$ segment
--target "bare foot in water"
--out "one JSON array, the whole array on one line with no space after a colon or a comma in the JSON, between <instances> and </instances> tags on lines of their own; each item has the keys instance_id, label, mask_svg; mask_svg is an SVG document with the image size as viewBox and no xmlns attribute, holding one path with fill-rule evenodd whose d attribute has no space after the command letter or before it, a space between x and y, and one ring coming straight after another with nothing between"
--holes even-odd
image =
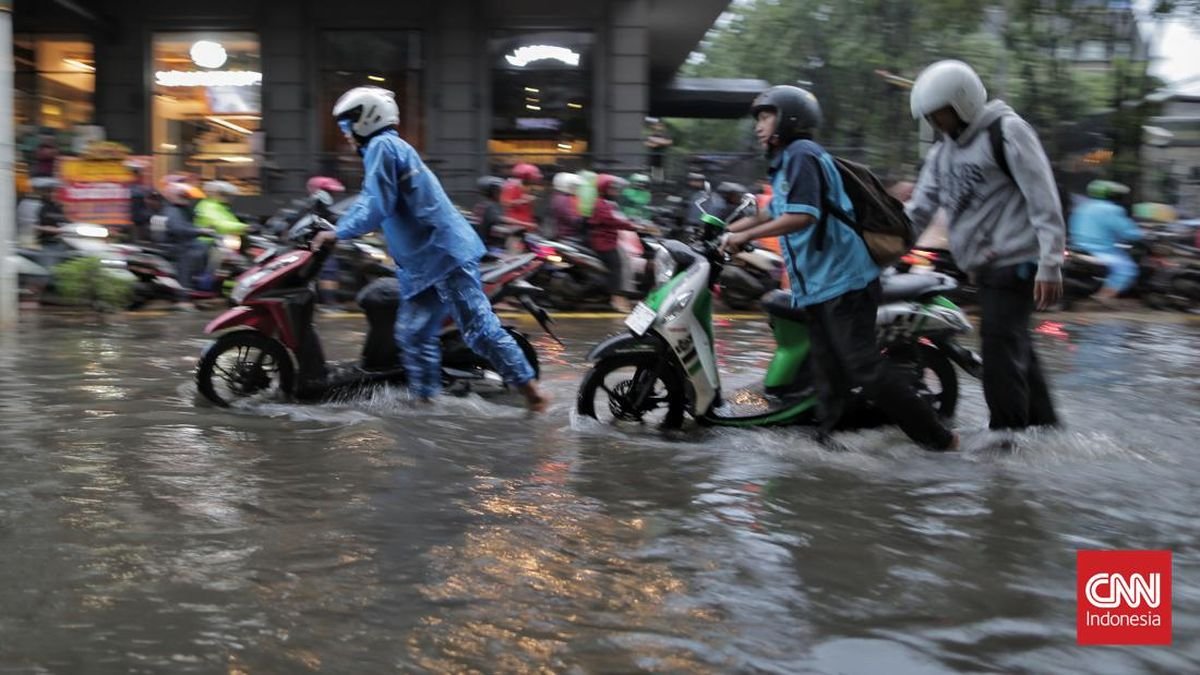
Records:
<instances>
[{"instance_id":1,"label":"bare foot in water","mask_svg":"<svg viewBox=\"0 0 1200 675\"><path fill-rule=\"evenodd\" d=\"M521 386L519 390L525 397L528 411L538 414L544 413L547 409L550 403L550 398L542 393L533 381Z\"/></svg>"}]
</instances>

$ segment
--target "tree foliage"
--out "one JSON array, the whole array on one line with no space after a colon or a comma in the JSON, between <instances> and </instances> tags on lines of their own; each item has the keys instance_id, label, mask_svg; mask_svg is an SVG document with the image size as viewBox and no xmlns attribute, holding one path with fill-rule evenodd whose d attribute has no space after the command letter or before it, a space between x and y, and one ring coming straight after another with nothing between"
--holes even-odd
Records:
<instances>
[{"instance_id":1,"label":"tree foliage","mask_svg":"<svg viewBox=\"0 0 1200 675\"><path fill-rule=\"evenodd\" d=\"M799 84L812 90L821 101L826 120L821 141L838 152L890 169L914 165L919 159L918 129L910 114L907 90L888 82L877 70L913 79L925 65L942 58L958 58L973 64L994 96L1004 98L1041 131L1053 158L1059 151L1059 127L1103 110L1122 109L1122 102L1139 99L1151 86L1142 63L1118 58L1111 69L1095 71L1077 68L1063 54L1084 40L1119 40L1110 15L1092 4L1066 0L1011 0L1002 6L967 0L750 0L732 4L726 23L710 32L700 48L704 58L685 67L686 76L763 79L773 84ZM752 141L748 125L691 120L682 125L685 149L751 149ZM1138 133L1141 118L1122 120Z\"/></svg>"}]
</instances>

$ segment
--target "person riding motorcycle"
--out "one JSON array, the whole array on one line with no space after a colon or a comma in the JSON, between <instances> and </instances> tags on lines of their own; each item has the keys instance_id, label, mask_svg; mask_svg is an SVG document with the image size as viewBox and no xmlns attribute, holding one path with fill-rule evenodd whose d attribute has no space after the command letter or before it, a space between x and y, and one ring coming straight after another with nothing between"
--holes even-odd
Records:
<instances>
[{"instance_id":1,"label":"person riding motorcycle","mask_svg":"<svg viewBox=\"0 0 1200 675\"><path fill-rule=\"evenodd\" d=\"M240 236L244 233L248 226L237 218L229 206L231 197L235 196L240 193L236 186L226 181L215 180L205 182L202 189L206 196L196 204L195 213L195 226L205 229L209 229L221 236L230 235Z\"/></svg>"},{"instance_id":2,"label":"person riding motorcycle","mask_svg":"<svg viewBox=\"0 0 1200 675\"><path fill-rule=\"evenodd\" d=\"M331 210L332 206L341 194L345 193L346 187L336 178L325 176L313 176L306 183L306 196L307 208L319 217L331 220L336 219Z\"/></svg>"},{"instance_id":3,"label":"person riding motorcycle","mask_svg":"<svg viewBox=\"0 0 1200 675\"><path fill-rule=\"evenodd\" d=\"M1102 261L1108 269L1104 286L1095 296L1099 301L1107 303L1131 288L1137 279L1138 265L1120 245L1141 240L1144 234L1119 203L1129 195L1130 189L1123 184L1104 180L1093 180L1087 186L1088 199L1077 205L1070 218L1069 224L1072 243Z\"/></svg>"},{"instance_id":4,"label":"person riding motorcycle","mask_svg":"<svg viewBox=\"0 0 1200 675\"><path fill-rule=\"evenodd\" d=\"M623 230L635 230L640 229L625 217L617 204L622 190L627 184L625 180L617 176L609 174L600 174L597 179L597 188L598 196L592 216L588 221L588 233L590 246L605 265L608 271L608 280L607 289L610 295L610 304L615 311L626 313L631 310L628 301L622 294L624 259L618 247L618 233Z\"/></svg>"},{"instance_id":5,"label":"person riding motorcycle","mask_svg":"<svg viewBox=\"0 0 1200 675\"><path fill-rule=\"evenodd\" d=\"M541 171L535 165L527 163L518 163L512 167L510 180L506 182L501 194L501 203L504 209L504 215L512 221L519 224L527 230L535 230L537 225L534 208L536 197L531 189L543 179Z\"/></svg>"},{"instance_id":6,"label":"person riding motorcycle","mask_svg":"<svg viewBox=\"0 0 1200 675\"><path fill-rule=\"evenodd\" d=\"M621 192L621 204L623 212L629 217L638 220L647 221L652 217L649 208L652 199L652 195L649 188L650 184L649 176L639 173L635 173L629 177L629 185Z\"/></svg>"},{"instance_id":7,"label":"person riding motorcycle","mask_svg":"<svg viewBox=\"0 0 1200 675\"><path fill-rule=\"evenodd\" d=\"M560 241L577 242L581 238L580 217L576 192L581 182L580 178L574 173L560 172L554 176L552 183L554 194L551 199L550 208L550 219L554 228L554 237Z\"/></svg>"},{"instance_id":8,"label":"person riding motorcycle","mask_svg":"<svg viewBox=\"0 0 1200 675\"><path fill-rule=\"evenodd\" d=\"M706 176L700 173L692 172L687 175L687 183L691 191L686 203L687 213L685 217L685 224L692 232L702 231L701 215L705 212L715 215L719 215L727 210L727 206L719 194L710 191Z\"/></svg>"},{"instance_id":9,"label":"person riding motorcycle","mask_svg":"<svg viewBox=\"0 0 1200 675\"><path fill-rule=\"evenodd\" d=\"M363 191L354 205L341 216L335 231L323 230L312 238L313 249L382 228L389 251L395 262L401 297L396 323L396 341L401 347L410 390L419 401L428 402L441 391L442 381L441 351L438 337L447 314L457 323L469 348L488 359L505 380L523 394L530 411L543 412L549 403L535 383L535 372L516 342L502 327L483 291L478 264L486 249L413 147L404 141L395 128L401 117L392 92L378 87L360 86L349 90L336 101L332 113L340 130L364 159Z\"/></svg>"},{"instance_id":10,"label":"person riding motorcycle","mask_svg":"<svg viewBox=\"0 0 1200 675\"><path fill-rule=\"evenodd\" d=\"M756 120L755 131L769 158L774 195L768 211L734 222L721 248L728 252L738 251L749 240L780 235L785 240L784 255L791 280L792 306L806 310L819 403L820 433L824 437L838 425L847 413L851 393L856 390L902 429L915 443L932 450L956 449L959 437L944 425L930 406L911 385L886 365L876 340L876 314L881 295L878 266L874 263L861 236L835 213L825 214L827 226L823 250L813 241L815 226L828 204L837 204L843 214L854 210L832 157L813 138L823 119L818 101L809 91L793 86L773 86L754 99L750 112Z\"/></svg>"},{"instance_id":11,"label":"person riding motorcycle","mask_svg":"<svg viewBox=\"0 0 1200 675\"><path fill-rule=\"evenodd\" d=\"M68 221L62 207L55 198L55 193L60 185L59 181L51 177L39 177L32 179L31 184L37 196L38 202L33 220L33 233L40 251L39 263L48 270L63 261L64 256L70 249L62 239L62 226Z\"/></svg>"},{"instance_id":12,"label":"person riding motorcycle","mask_svg":"<svg viewBox=\"0 0 1200 675\"><path fill-rule=\"evenodd\" d=\"M175 263L179 283L186 289L194 289L198 288L197 277L207 268L209 244L200 238L213 236L213 231L197 227L194 222L196 205L205 195L201 190L189 184L181 182L172 182L163 186L162 195L167 204L166 211L166 234L168 249L168 257Z\"/></svg>"},{"instance_id":13,"label":"person riding motorcycle","mask_svg":"<svg viewBox=\"0 0 1200 675\"><path fill-rule=\"evenodd\" d=\"M483 176L477 180L477 186L481 199L474 205L472 212L475 222L475 230L481 242L488 248L504 248L504 237L498 236L493 229L505 222L504 212L500 202L505 180L495 176Z\"/></svg>"}]
</instances>

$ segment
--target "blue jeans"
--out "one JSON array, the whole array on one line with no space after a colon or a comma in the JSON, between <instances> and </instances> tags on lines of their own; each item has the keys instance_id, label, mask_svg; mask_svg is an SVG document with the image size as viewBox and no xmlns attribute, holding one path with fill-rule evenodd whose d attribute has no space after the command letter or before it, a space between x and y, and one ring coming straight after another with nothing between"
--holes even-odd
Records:
<instances>
[{"instance_id":1,"label":"blue jeans","mask_svg":"<svg viewBox=\"0 0 1200 675\"><path fill-rule=\"evenodd\" d=\"M1120 250L1093 254L1108 267L1108 273L1105 282L1105 287L1120 293L1129 290L1137 280L1138 274L1138 266L1128 254Z\"/></svg>"},{"instance_id":2,"label":"blue jeans","mask_svg":"<svg viewBox=\"0 0 1200 675\"><path fill-rule=\"evenodd\" d=\"M395 328L395 337L402 354L411 393L420 398L431 398L440 393L442 381L440 335L445 318L449 315L462 331L464 341L471 350L487 359L508 384L519 386L534 380L534 371L517 343L502 327L483 291L477 263L455 270L440 281L411 298L401 300Z\"/></svg>"}]
</instances>

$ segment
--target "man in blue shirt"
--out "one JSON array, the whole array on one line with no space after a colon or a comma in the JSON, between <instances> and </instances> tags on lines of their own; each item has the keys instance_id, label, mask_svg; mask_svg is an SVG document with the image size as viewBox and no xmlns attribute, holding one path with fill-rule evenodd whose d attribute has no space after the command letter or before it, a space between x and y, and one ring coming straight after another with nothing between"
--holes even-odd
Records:
<instances>
[{"instance_id":1,"label":"man in blue shirt","mask_svg":"<svg viewBox=\"0 0 1200 675\"><path fill-rule=\"evenodd\" d=\"M722 248L735 251L750 240L780 236L795 307L807 309L812 347L810 360L815 369L821 413L821 434L826 434L836 426L845 411L847 396L857 389L917 443L931 450L950 450L958 448L958 436L944 426L935 413L904 378L890 370L877 345L875 322L880 295L879 272L860 236L831 211L827 216L822 250L812 240L820 228L813 228L829 205L836 204L844 214L854 214L831 156L812 138L822 119L818 102L810 92L794 86L776 86L758 96L752 106L758 140L764 145L769 159L773 198L765 212L733 223Z\"/></svg>"},{"instance_id":2,"label":"man in blue shirt","mask_svg":"<svg viewBox=\"0 0 1200 675\"><path fill-rule=\"evenodd\" d=\"M1070 233L1073 244L1102 260L1108 269L1104 287L1095 296L1102 302L1111 302L1121 293L1132 287L1138 276L1138 266L1128 253L1118 245L1143 239L1142 232L1117 201L1129 193L1129 188L1119 183L1101 180L1089 182L1088 189L1089 199L1076 207L1070 218Z\"/></svg>"},{"instance_id":3,"label":"man in blue shirt","mask_svg":"<svg viewBox=\"0 0 1200 675\"><path fill-rule=\"evenodd\" d=\"M400 138L394 127L399 121L398 108L390 91L376 87L356 87L340 97L332 112L339 126L364 159L365 170L362 193L354 205L340 217L336 232L320 232L311 243L314 249L340 239L355 238L382 227L390 255L396 261L401 297L396 326L396 340L403 354L411 392L418 400L429 401L440 392L442 375L439 333L448 314L457 323L469 348L488 359L497 371L525 396L530 411L543 412L549 403L534 383L534 371L518 345L502 327L482 289L478 263L485 249L474 231L450 201L439 182L412 147Z\"/></svg>"}]
</instances>

